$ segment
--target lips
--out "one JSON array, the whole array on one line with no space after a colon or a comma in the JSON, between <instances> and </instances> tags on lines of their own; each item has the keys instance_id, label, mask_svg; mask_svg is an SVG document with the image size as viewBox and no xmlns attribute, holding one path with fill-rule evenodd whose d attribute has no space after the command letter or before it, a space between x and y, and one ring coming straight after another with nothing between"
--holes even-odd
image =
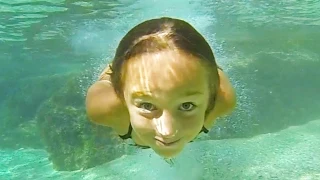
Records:
<instances>
[{"instance_id":1,"label":"lips","mask_svg":"<svg viewBox=\"0 0 320 180\"><path fill-rule=\"evenodd\" d=\"M176 140L162 140L158 138L156 138L154 139L160 143L165 146L169 146L174 144L178 142L179 140L180 142L180 139Z\"/></svg>"}]
</instances>

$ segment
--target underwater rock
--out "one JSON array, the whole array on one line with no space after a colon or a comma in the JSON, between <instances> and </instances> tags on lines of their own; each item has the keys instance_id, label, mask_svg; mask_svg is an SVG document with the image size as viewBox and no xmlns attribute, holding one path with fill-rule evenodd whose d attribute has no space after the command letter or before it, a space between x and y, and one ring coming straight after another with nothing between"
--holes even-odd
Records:
<instances>
[{"instance_id":1,"label":"underwater rock","mask_svg":"<svg viewBox=\"0 0 320 180\"><path fill-rule=\"evenodd\" d=\"M60 90L56 91L46 102L42 104L36 116L38 128L51 160L56 170L71 170L86 169L112 160L119 157L127 152L127 148L117 135L115 135L111 129L101 126L96 125L89 121L86 115L85 104L85 92L83 92L83 87L90 83L84 79L79 77L84 77L84 74L79 73L68 79L67 83L61 86Z\"/></svg>"},{"instance_id":2,"label":"underwater rock","mask_svg":"<svg viewBox=\"0 0 320 180\"><path fill-rule=\"evenodd\" d=\"M67 75L58 75L34 77L22 78L15 80L13 85L6 81L1 82L6 85L4 87L6 93L0 107L0 133L1 131L0 146L2 148L12 148L16 149L21 148L43 148L43 145L41 141L39 141L39 135L36 126L36 122L34 118L39 107L44 101L51 97L54 92L59 89L65 80Z\"/></svg>"}]
</instances>

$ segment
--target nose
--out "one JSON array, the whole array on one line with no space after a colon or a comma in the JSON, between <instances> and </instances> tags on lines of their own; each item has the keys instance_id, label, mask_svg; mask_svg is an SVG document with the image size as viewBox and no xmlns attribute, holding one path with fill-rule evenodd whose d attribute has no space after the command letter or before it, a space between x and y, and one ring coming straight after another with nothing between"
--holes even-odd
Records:
<instances>
[{"instance_id":1,"label":"nose","mask_svg":"<svg viewBox=\"0 0 320 180\"><path fill-rule=\"evenodd\" d=\"M156 129L158 133L162 138L169 139L175 137L178 131L177 123L174 118L169 112L165 111L164 110L162 114L160 117L155 119L155 121Z\"/></svg>"}]
</instances>

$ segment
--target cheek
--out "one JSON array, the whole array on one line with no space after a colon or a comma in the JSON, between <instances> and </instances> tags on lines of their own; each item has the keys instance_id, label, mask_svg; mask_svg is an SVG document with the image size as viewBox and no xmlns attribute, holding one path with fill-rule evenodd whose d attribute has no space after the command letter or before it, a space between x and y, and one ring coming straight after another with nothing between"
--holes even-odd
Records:
<instances>
[{"instance_id":1,"label":"cheek","mask_svg":"<svg viewBox=\"0 0 320 180\"><path fill-rule=\"evenodd\" d=\"M198 134L202 128L202 127L204 123L204 115L200 114L198 114L191 117L181 119L180 124L181 130L187 135L193 136Z\"/></svg>"},{"instance_id":2,"label":"cheek","mask_svg":"<svg viewBox=\"0 0 320 180\"><path fill-rule=\"evenodd\" d=\"M130 122L132 126L136 132L137 133L141 135L146 134L150 134L148 133L153 132L153 128L152 121L140 115L138 111L135 108L129 107L128 108L130 116Z\"/></svg>"},{"instance_id":3,"label":"cheek","mask_svg":"<svg viewBox=\"0 0 320 180\"><path fill-rule=\"evenodd\" d=\"M196 116L195 116L185 119L184 123L183 121L184 126L187 126L189 130L190 129L197 129L198 127L203 125L204 121L204 116L202 115L198 115Z\"/></svg>"}]
</instances>

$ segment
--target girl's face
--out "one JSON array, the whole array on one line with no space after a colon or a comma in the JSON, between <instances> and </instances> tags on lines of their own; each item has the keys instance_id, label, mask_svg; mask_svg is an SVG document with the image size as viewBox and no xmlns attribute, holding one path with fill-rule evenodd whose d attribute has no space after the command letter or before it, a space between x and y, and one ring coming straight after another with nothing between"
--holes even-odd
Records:
<instances>
[{"instance_id":1,"label":"girl's face","mask_svg":"<svg viewBox=\"0 0 320 180\"><path fill-rule=\"evenodd\" d=\"M131 124L136 134L144 143L152 148L158 155L168 158L172 157L181 152L185 145L196 137L201 130L204 123L205 113L208 104L209 94L209 90L207 74L205 68L196 57L175 51L171 50L148 54L131 59L124 69L125 74L124 85L124 99L129 111Z\"/></svg>"}]
</instances>

